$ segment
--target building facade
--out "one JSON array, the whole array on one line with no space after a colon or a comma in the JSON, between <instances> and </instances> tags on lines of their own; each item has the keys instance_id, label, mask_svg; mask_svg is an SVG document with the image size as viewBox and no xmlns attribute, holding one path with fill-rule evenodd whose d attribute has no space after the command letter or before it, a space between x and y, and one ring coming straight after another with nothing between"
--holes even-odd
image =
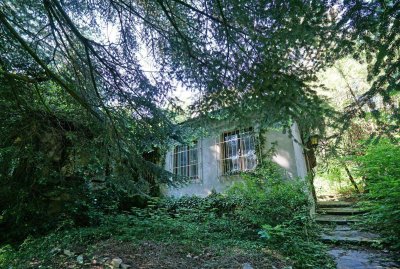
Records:
<instances>
[{"instance_id":1,"label":"building facade","mask_svg":"<svg viewBox=\"0 0 400 269\"><path fill-rule=\"evenodd\" d=\"M307 174L306 162L303 148L299 141L301 141L298 127L295 122L291 127L291 135L282 133L281 128L270 128L267 130L263 130L257 126L248 126L236 129L234 124L221 123L218 127L211 127L213 130L209 136L200 138L188 145L179 145L174 147L166 154L165 163L165 169L171 173L189 178L189 183L180 187L167 187L165 191L166 195L177 197L188 195L194 195L204 197L208 195L213 191L222 192L236 181L241 180L239 175L241 171L250 171L254 169L263 162L262 156L268 156L267 152L274 148L273 153L272 160L280 166L288 179L304 179Z\"/></svg>"}]
</instances>

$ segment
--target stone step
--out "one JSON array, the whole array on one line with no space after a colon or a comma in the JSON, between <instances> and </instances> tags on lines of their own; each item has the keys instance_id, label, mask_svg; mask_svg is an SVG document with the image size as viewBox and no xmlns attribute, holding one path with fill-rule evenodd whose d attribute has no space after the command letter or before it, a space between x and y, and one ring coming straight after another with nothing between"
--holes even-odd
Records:
<instances>
[{"instance_id":1,"label":"stone step","mask_svg":"<svg viewBox=\"0 0 400 269\"><path fill-rule=\"evenodd\" d=\"M337 244L345 244L364 245L376 245L381 244L381 241L377 239L373 239L358 237L342 237L325 235L321 235L321 241L326 243Z\"/></svg>"},{"instance_id":2,"label":"stone step","mask_svg":"<svg viewBox=\"0 0 400 269\"><path fill-rule=\"evenodd\" d=\"M349 231L354 229L348 225L339 225L335 226L334 232L335 231ZM333 231L331 227L324 227L321 229L325 232L323 233L327 233L329 234Z\"/></svg>"},{"instance_id":3,"label":"stone step","mask_svg":"<svg viewBox=\"0 0 400 269\"><path fill-rule=\"evenodd\" d=\"M360 220L352 216L338 215L318 214L317 214L315 218L316 222L327 224L342 224L340 225L352 223L359 221Z\"/></svg>"},{"instance_id":4,"label":"stone step","mask_svg":"<svg viewBox=\"0 0 400 269\"><path fill-rule=\"evenodd\" d=\"M332 231L324 231L321 235L321 240L328 243L341 244L366 244L370 245L374 244L378 244L381 242L378 235L368 232L356 230L344 230L336 229Z\"/></svg>"},{"instance_id":5,"label":"stone step","mask_svg":"<svg viewBox=\"0 0 400 269\"><path fill-rule=\"evenodd\" d=\"M350 207L354 205L355 204L351 202L339 201L319 201L321 202L317 202L317 208L337 208Z\"/></svg>"},{"instance_id":6,"label":"stone step","mask_svg":"<svg viewBox=\"0 0 400 269\"><path fill-rule=\"evenodd\" d=\"M350 207L333 207L329 208L318 208L316 212L320 214L339 215L353 215L365 213L367 211L358 208Z\"/></svg>"},{"instance_id":7,"label":"stone step","mask_svg":"<svg viewBox=\"0 0 400 269\"><path fill-rule=\"evenodd\" d=\"M368 248L363 248L359 247L355 248L349 248L345 246L340 247L335 247L331 248L328 252L335 260L336 264L336 268L347 269L391 269L400 268L400 263L395 260L397 260L395 254L389 254L389 252L370 249Z\"/></svg>"}]
</instances>

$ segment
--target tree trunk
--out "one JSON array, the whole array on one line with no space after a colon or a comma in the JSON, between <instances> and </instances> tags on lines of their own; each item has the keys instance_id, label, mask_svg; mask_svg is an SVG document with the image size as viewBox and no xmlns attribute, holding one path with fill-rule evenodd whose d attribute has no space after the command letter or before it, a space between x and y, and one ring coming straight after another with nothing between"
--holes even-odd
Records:
<instances>
[{"instance_id":1,"label":"tree trunk","mask_svg":"<svg viewBox=\"0 0 400 269\"><path fill-rule=\"evenodd\" d=\"M352 175L345 162L342 163L347 174L349 178L349 179L354 187L357 193L360 193L360 191Z\"/></svg>"}]
</instances>

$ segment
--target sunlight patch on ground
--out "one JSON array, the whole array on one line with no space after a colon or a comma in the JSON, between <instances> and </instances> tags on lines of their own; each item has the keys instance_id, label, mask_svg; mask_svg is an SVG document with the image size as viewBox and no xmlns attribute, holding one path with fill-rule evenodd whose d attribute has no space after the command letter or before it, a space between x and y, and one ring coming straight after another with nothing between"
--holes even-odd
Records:
<instances>
[{"instance_id":1,"label":"sunlight patch on ground","mask_svg":"<svg viewBox=\"0 0 400 269\"><path fill-rule=\"evenodd\" d=\"M334 197L338 197L343 195L344 194L348 194L352 193L354 189L353 187L348 179L336 180L331 180L327 179L322 176L316 175L316 176L314 180L314 184L317 195L317 196L322 197L326 197L331 196L331 198Z\"/></svg>"}]
</instances>

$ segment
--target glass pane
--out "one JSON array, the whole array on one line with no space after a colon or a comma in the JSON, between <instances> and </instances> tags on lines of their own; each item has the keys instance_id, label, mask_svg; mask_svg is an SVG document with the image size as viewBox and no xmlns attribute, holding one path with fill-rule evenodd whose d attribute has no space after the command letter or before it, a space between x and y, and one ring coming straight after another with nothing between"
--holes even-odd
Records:
<instances>
[{"instance_id":1,"label":"glass pane","mask_svg":"<svg viewBox=\"0 0 400 269\"><path fill-rule=\"evenodd\" d=\"M232 159L232 164L231 171L238 171L240 170L239 159L240 158L235 158L237 159Z\"/></svg>"},{"instance_id":2,"label":"glass pane","mask_svg":"<svg viewBox=\"0 0 400 269\"><path fill-rule=\"evenodd\" d=\"M191 165L190 168L190 172L189 176L193 178L197 177L197 165Z\"/></svg>"},{"instance_id":3,"label":"glass pane","mask_svg":"<svg viewBox=\"0 0 400 269\"><path fill-rule=\"evenodd\" d=\"M190 146L186 145L182 145L176 146L174 152L173 169L174 173L178 175L183 176L194 178L198 178L198 168L197 143L193 143L195 144Z\"/></svg>"},{"instance_id":4,"label":"glass pane","mask_svg":"<svg viewBox=\"0 0 400 269\"><path fill-rule=\"evenodd\" d=\"M250 170L255 168L257 163L256 153L255 148L255 139L253 131L252 133L252 128L241 130L236 130L236 131L223 134L222 149L222 157L223 173L226 174L232 172L244 170Z\"/></svg>"},{"instance_id":5,"label":"glass pane","mask_svg":"<svg viewBox=\"0 0 400 269\"><path fill-rule=\"evenodd\" d=\"M190 152L190 158L189 156L190 160L190 164L197 164L197 149L192 149Z\"/></svg>"}]
</instances>

